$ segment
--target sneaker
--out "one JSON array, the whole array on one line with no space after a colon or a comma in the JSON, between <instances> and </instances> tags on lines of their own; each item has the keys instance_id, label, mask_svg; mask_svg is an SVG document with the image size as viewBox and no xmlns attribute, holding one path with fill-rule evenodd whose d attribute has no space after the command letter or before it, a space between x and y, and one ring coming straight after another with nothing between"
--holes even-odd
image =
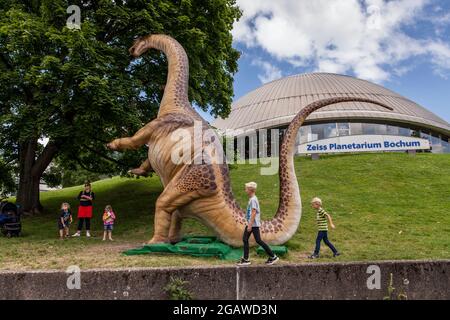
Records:
<instances>
[{"instance_id":1,"label":"sneaker","mask_svg":"<svg viewBox=\"0 0 450 320\"><path fill-rule=\"evenodd\" d=\"M279 257L275 256L273 257L269 257L267 261L266 260L266 265L272 265L279 261Z\"/></svg>"},{"instance_id":2,"label":"sneaker","mask_svg":"<svg viewBox=\"0 0 450 320\"><path fill-rule=\"evenodd\" d=\"M91 237L90 232L86 232L86 237Z\"/></svg>"},{"instance_id":3,"label":"sneaker","mask_svg":"<svg viewBox=\"0 0 450 320\"><path fill-rule=\"evenodd\" d=\"M333 254L333 257L336 257L341 255L341 253L339 252L337 252Z\"/></svg>"},{"instance_id":4,"label":"sneaker","mask_svg":"<svg viewBox=\"0 0 450 320\"><path fill-rule=\"evenodd\" d=\"M237 265L238 264L240 266L250 265L251 263L249 260L242 258L238 261Z\"/></svg>"},{"instance_id":5,"label":"sneaker","mask_svg":"<svg viewBox=\"0 0 450 320\"><path fill-rule=\"evenodd\" d=\"M80 233L78 232L74 234L73 233L72 237L80 237Z\"/></svg>"},{"instance_id":6,"label":"sneaker","mask_svg":"<svg viewBox=\"0 0 450 320\"><path fill-rule=\"evenodd\" d=\"M313 254L307 257L310 259L315 259L319 258L319 255Z\"/></svg>"}]
</instances>

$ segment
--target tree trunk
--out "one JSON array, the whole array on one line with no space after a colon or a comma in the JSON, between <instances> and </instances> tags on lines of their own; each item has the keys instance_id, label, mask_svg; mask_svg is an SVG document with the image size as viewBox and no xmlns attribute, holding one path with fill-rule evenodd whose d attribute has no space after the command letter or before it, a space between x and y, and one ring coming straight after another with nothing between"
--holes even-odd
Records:
<instances>
[{"instance_id":1,"label":"tree trunk","mask_svg":"<svg viewBox=\"0 0 450 320\"><path fill-rule=\"evenodd\" d=\"M31 176L31 172L24 172L24 175L20 177L19 188L17 198L17 203L19 206L19 210L23 213L37 214L42 212L43 208L40 202L39 186L40 182L40 177L35 177Z\"/></svg>"},{"instance_id":2,"label":"tree trunk","mask_svg":"<svg viewBox=\"0 0 450 320\"><path fill-rule=\"evenodd\" d=\"M39 190L40 180L44 172L58 151L57 143L50 141L44 149L39 157L36 160L36 154L38 143L36 138L25 142L20 145L19 156L20 163L19 186L16 203L19 207L20 212L23 213L37 214L42 212L43 208L40 202L40 194Z\"/></svg>"}]
</instances>

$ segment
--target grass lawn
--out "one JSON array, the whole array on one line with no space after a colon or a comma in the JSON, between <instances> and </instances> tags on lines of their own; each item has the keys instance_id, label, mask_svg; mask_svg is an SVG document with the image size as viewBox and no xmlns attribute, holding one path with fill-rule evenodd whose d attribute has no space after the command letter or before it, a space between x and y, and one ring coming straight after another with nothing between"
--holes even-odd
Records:
<instances>
[{"instance_id":1,"label":"grass lawn","mask_svg":"<svg viewBox=\"0 0 450 320\"><path fill-rule=\"evenodd\" d=\"M281 263L307 262L306 256L313 250L316 233L315 213L309 206L310 199L316 195L323 199L325 209L332 214L337 229L330 232L329 238L344 255L334 260L328 248L322 247L322 258L317 261L350 261L408 259L450 259L450 155L420 154L414 157L404 154L364 154L321 157L321 161L312 161L306 158L296 158L296 169L300 184L303 203L303 214L297 234L287 243L289 253ZM84 237L62 241L58 239L57 220L60 204L66 200L72 205L75 220L70 232L75 231L77 202L76 197L81 187L69 188L57 191L42 193L42 202L46 209L43 215L23 218L23 237L10 239L0 237L0 270L50 269L64 269L73 264L86 268L214 265L232 263L214 259L163 255L125 256L120 253L125 249L138 247L150 238L153 231L153 215L155 202L162 189L158 176L144 179L114 178L93 183L93 190L96 194L92 232L94 236L91 240ZM258 192L263 218L269 218L274 214L278 204L278 176L260 176L260 166L247 164L231 170L231 179L234 192L242 208L247 203L242 184L251 180L258 182ZM118 216L113 234L115 242L102 242L102 210L106 204L111 204ZM209 235L213 233L196 221L186 220L183 226L183 233L194 235ZM261 263L262 257L254 261Z\"/></svg>"}]
</instances>

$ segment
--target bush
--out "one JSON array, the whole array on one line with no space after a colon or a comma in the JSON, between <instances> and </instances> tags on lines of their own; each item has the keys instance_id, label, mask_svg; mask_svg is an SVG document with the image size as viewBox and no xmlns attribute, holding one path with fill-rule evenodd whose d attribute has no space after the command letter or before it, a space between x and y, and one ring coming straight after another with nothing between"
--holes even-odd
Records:
<instances>
[{"instance_id":1,"label":"bush","mask_svg":"<svg viewBox=\"0 0 450 320\"><path fill-rule=\"evenodd\" d=\"M179 278L177 278L171 277L169 282L165 288L164 289L168 295L169 299L172 300L193 300L192 295L185 287L189 282L183 280Z\"/></svg>"}]
</instances>

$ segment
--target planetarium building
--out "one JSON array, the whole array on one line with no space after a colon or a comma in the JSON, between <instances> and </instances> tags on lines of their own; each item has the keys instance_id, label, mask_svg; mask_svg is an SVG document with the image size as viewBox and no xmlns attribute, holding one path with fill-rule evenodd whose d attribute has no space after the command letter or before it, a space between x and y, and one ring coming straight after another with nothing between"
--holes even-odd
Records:
<instances>
[{"instance_id":1,"label":"planetarium building","mask_svg":"<svg viewBox=\"0 0 450 320\"><path fill-rule=\"evenodd\" d=\"M306 120L297 137L297 151L301 154L332 152L386 151L417 150L438 153L450 153L450 124L418 104L388 89L367 81L348 76L334 74L314 73L290 76L268 83L249 93L234 103L229 117L225 119L218 118L212 125L223 132L231 132L236 137L264 129L279 129L280 136L298 112L308 104L321 99L343 96L369 98L383 103L393 108L393 112L371 103L349 102L327 106L313 113Z\"/></svg>"}]
</instances>

